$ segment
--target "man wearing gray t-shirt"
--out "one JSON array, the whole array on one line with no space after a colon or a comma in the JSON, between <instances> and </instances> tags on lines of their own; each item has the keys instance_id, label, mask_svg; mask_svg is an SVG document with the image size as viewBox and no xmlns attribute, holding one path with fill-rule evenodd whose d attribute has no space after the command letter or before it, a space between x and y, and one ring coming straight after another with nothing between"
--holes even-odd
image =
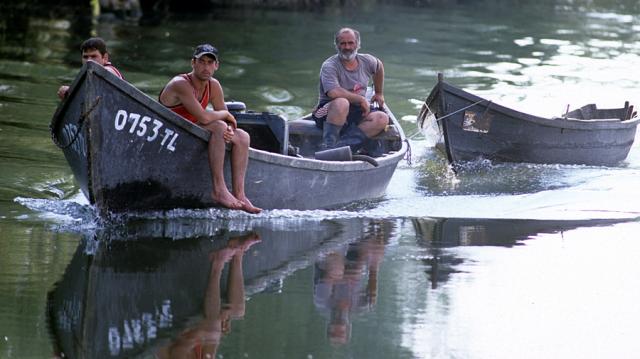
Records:
<instances>
[{"instance_id":1,"label":"man wearing gray t-shirt","mask_svg":"<svg viewBox=\"0 0 640 359\"><path fill-rule=\"evenodd\" d=\"M342 28L336 33L335 42L337 53L323 62L320 72L319 97L318 105L313 112L313 117L318 127L323 129L323 137L322 150L344 146L350 146L354 153L364 146L375 142L368 139L377 135L385 129L389 121L389 117L384 111L384 98L383 94L384 70L382 62L371 54L359 54L360 44L360 33L352 28ZM365 97L368 85L373 79L374 93L369 102ZM376 152L373 144L368 152Z\"/></svg>"}]
</instances>

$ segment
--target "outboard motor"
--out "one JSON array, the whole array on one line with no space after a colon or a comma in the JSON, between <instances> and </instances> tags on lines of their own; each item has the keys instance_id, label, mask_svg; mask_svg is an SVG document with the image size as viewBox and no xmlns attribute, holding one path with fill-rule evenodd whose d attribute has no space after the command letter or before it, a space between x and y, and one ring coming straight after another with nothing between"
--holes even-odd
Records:
<instances>
[{"instance_id":1,"label":"outboard motor","mask_svg":"<svg viewBox=\"0 0 640 359\"><path fill-rule=\"evenodd\" d=\"M233 113L238 113L245 112L246 110L246 105L244 102L238 101L228 101L224 103L227 107L228 111L232 112Z\"/></svg>"}]
</instances>

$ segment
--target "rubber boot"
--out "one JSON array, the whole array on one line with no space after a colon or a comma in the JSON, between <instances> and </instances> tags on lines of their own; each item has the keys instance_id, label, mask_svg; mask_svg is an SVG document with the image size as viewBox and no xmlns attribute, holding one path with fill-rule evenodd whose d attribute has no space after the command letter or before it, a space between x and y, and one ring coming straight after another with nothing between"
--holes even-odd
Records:
<instances>
[{"instance_id":1,"label":"rubber boot","mask_svg":"<svg viewBox=\"0 0 640 359\"><path fill-rule=\"evenodd\" d=\"M367 139L368 139L366 135L359 127L355 126L350 126L340 138L335 147L350 146L352 153L356 153L364 144Z\"/></svg>"},{"instance_id":2,"label":"rubber boot","mask_svg":"<svg viewBox=\"0 0 640 359\"><path fill-rule=\"evenodd\" d=\"M382 156L384 152L384 148L383 144L381 140L371 139L367 139L365 142L364 147L364 151L366 151L366 154L372 157L378 157Z\"/></svg>"},{"instance_id":3,"label":"rubber boot","mask_svg":"<svg viewBox=\"0 0 640 359\"><path fill-rule=\"evenodd\" d=\"M323 138L322 143L320 146L320 150L325 150L335 148L339 138L340 138L340 131L342 127L325 121L323 125Z\"/></svg>"}]
</instances>

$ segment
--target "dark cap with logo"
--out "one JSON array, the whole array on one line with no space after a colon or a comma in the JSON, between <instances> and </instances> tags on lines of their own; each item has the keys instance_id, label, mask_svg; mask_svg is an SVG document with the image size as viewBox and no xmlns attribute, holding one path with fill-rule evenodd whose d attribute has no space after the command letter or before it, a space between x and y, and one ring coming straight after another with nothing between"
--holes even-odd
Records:
<instances>
[{"instance_id":1,"label":"dark cap with logo","mask_svg":"<svg viewBox=\"0 0 640 359\"><path fill-rule=\"evenodd\" d=\"M198 46L197 46L193 54L194 58L198 59L204 55L209 55L213 57L214 57L216 61L218 58L218 50L213 46L209 44L202 44Z\"/></svg>"}]
</instances>

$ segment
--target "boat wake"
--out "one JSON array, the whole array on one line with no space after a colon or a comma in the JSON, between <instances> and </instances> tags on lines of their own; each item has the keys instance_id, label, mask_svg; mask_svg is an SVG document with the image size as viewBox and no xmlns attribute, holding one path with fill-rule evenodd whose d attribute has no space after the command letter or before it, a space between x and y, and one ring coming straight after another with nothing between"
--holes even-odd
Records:
<instances>
[{"instance_id":1,"label":"boat wake","mask_svg":"<svg viewBox=\"0 0 640 359\"><path fill-rule=\"evenodd\" d=\"M397 172L389 187L386 200L367 215L376 216L392 215L396 217L471 218L511 219L556 220L574 220L613 219L630 220L640 218L640 190L637 185L638 171L621 170L593 171L585 168L584 173L543 177L540 181L549 185L533 186L540 189L523 192L509 191L497 192L489 191L469 194L458 188L447 191L441 191L436 194L426 191L420 186L410 186L404 185L414 174L410 171L401 170ZM474 188L485 186L489 188L494 177L490 176L474 184Z\"/></svg>"},{"instance_id":2,"label":"boat wake","mask_svg":"<svg viewBox=\"0 0 640 359\"><path fill-rule=\"evenodd\" d=\"M307 211L282 209L272 210L266 210L256 215L237 210L231 210L220 208L194 209L176 209L161 211L137 212L127 212L101 217L96 208L88 203L80 193L71 199L41 199L21 197L15 198L15 202L37 213L38 216L53 223L52 229L56 231L65 232L87 233L115 227L124 226L133 222L146 222L155 221L182 222L185 227L189 227L188 232L211 234L222 228L234 231L245 231L268 222L271 228L278 227L284 229L294 227L301 223L356 219L378 219L389 217L388 213L374 211L378 203L369 201L362 202L334 210L311 210Z\"/></svg>"},{"instance_id":3,"label":"boat wake","mask_svg":"<svg viewBox=\"0 0 640 359\"><path fill-rule=\"evenodd\" d=\"M106 218L100 217L96 208L89 204L80 192L70 199L39 199L19 197L14 201L33 211L38 217L51 221L53 230L84 233L137 221L176 222L186 227L195 227L197 232L209 233L221 228L233 230L247 230L267 222L283 228L290 228L300 223L364 219L467 218L553 220L575 220L608 219L633 220L640 218L640 189L636 184L640 169L573 166L517 164L507 165L492 165L487 168L484 163L477 168L444 178L442 173L430 173L428 168L419 170L405 165L397 169L382 199L357 202L331 210L266 210L259 214L253 215L240 211L217 208L197 209L179 209L143 212L127 212Z\"/></svg>"},{"instance_id":4,"label":"boat wake","mask_svg":"<svg viewBox=\"0 0 640 359\"><path fill-rule=\"evenodd\" d=\"M84 197L80 195L68 200L54 199L41 199L21 197L16 197L14 201L35 212L39 217L54 222L54 229L62 231L83 232L89 231L98 227L101 220L94 208L85 201L83 202Z\"/></svg>"}]
</instances>

